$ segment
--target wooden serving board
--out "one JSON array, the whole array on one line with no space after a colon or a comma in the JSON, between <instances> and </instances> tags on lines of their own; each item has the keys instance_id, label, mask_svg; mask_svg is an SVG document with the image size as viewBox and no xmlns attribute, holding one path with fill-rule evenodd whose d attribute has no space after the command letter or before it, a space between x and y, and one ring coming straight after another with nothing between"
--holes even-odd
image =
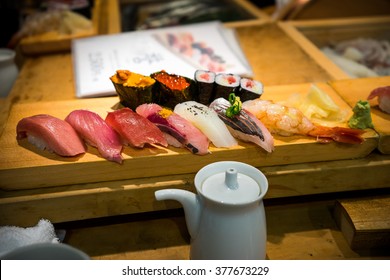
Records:
<instances>
[{"instance_id":1,"label":"wooden serving board","mask_svg":"<svg viewBox=\"0 0 390 280\"><path fill-rule=\"evenodd\" d=\"M331 81L330 84L343 99L352 107L360 100L366 100L371 91L377 87L386 86L390 86L390 76L385 77L371 78L366 78L350 80ZM379 135L379 139L378 150L384 154L390 154L390 114L388 114L379 109L377 98L370 100L372 121L374 125L374 128Z\"/></svg>"},{"instance_id":2,"label":"wooden serving board","mask_svg":"<svg viewBox=\"0 0 390 280\"><path fill-rule=\"evenodd\" d=\"M365 250L380 249L384 250L390 248L390 196L381 196L379 197L371 197L356 199L347 199L336 202L334 210L334 217L344 236L353 250Z\"/></svg>"},{"instance_id":3,"label":"wooden serving board","mask_svg":"<svg viewBox=\"0 0 390 280\"><path fill-rule=\"evenodd\" d=\"M366 140L360 145L351 145L338 143L320 144L313 138L303 136L281 137L275 137L275 151L269 154L255 144L240 142L235 148L216 148L211 145L210 150L211 154L203 156L194 155L185 149L150 146L143 149L135 149L127 147L123 150L124 161L122 165L108 161L100 157L95 148L89 147L87 153L78 157L66 158L44 151L40 151L25 140L17 142L15 130L18 122L21 118L42 113L50 114L60 118L64 118L74 109L89 109L96 112L105 118L107 112L118 107L118 97L113 97L104 98L35 103L18 104L13 107L0 141L2 152L0 156L0 188L7 190L41 188L46 187L140 178L154 177L177 174L195 173L204 166L213 162L227 160L234 160L247 163L256 167L357 158L365 157L377 147L377 134L372 130L367 130L364 136ZM284 100L294 93L306 93L311 84L299 84L287 86L277 86L266 88L262 98L277 101ZM325 91L343 108L351 109L327 84L317 84Z\"/></svg>"}]
</instances>

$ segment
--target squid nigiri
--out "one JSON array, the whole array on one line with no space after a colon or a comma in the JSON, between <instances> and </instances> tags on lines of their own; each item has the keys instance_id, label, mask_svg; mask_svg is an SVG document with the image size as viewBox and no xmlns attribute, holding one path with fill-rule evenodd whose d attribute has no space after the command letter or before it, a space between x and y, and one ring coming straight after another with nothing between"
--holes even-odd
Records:
<instances>
[{"instance_id":1,"label":"squid nigiri","mask_svg":"<svg viewBox=\"0 0 390 280\"><path fill-rule=\"evenodd\" d=\"M85 145L71 125L65 121L47 114L40 114L21 119L18 123L16 129L17 134L16 138L19 140L27 138L29 142L33 144L42 150L46 150L50 152L53 152L61 156L68 157L75 156L86 152Z\"/></svg>"},{"instance_id":2,"label":"squid nigiri","mask_svg":"<svg viewBox=\"0 0 390 280\"><path fill-rule=\"evenodd\" d=\"M143 148L145 144L157 144L165 147L169 146L162 132L154 124L144 117L138 114L129 108L123 108L112 112L108 113L105 120L109 126L111 126L120 136L124 144L127 145L138 148Z\"/></svg>"},{"instance_id":3,"label":"squid nigiri","mask_svg":"<svg viewBox=\"0 0 390 280\"><path fill-rule=\"evenodd\" d=\"M268 100L255 99L243 102L242 108L250 112L254 115L273 133L283 136L290 136L296 134L309 136L317 138L317 141L326 143L332 141L353 144L360 144L365 140L360 136L365 132L363 130L339 127L327 127L314 124L299 110L297 108L285 106Z\"/></svg>"},{"instance_id":4,"label":"squid nigiri","mask_svg":"<svg viewBox=\"0 0 390 280\"><path fill-rule=\"evenodd\" d=\"M247 142L251 142L256 144L261 147L265 150L270 153L274 150L274 140L271 134L268 130L254 115L247 111L243 109L239 110L235 115L229 117L226 113L231 104L229 101L223 98L218 98L211 103L209 107L214 110L227 126L232 135L237 138Z\"/></svg>"},{"instance_id":5,"label":"squid nigiri","mask_svg":"<svg viewBox=\"0 0 390 280\"><path fill-rule=\"evenodd\" d=\"M379 87L373 90L369 95L367 99L369 100L374 98L377 97L378 97L378 105L381 110L389 114L390 114L390 86L382 86L384 87Z\"/></svg>"},{"instance_id":6,"label":"squid nigiri","mask_svg":"<svg viewBox=\"0 0 390 280\"><path fill-rule=\"evenodd\" d=\"M122 158L121 154L122 146L119 136L114 129L111 128L97 113L86 110L75 110L70 113L65 119L77 132L82 139L88 144L92 146L97 148L101 156L109 161L113 161L118 163L122 163Z\"/></svg>"},{"instance_id":7,"label":"squid nigiri","mask_svg":"<svg viewBox=\"0 0 390 280\"><path fill-rule=\"evenodd\" d=\"M175 106L174 111L176 113L189 121L193 124L206 135L211 142L217 147L231 147L237 145L237 141L231 134L226 126L223 121L219 118L217 113L213 110L202 104L195 101L188 101L186 102L180 103Z\"/></svg>"},{"instance_id":8,"label":"squid nigiri","mask_svg":"<svg viewBox=\"0 0 390 280\"><path fill-rule=\"evenodd\" d=\"M195 154L204 155L209 153L208 149L209 141L207 137L197 128L191 123L174 112L170 109L164 108L157 104L152 103L150 104L143 104L137 107L136 110L137 113L145 117L152 122L163 132L173 137L174 138L190 151ZM168 136L167 140L171 144L169 139L172 139Z\"/></svg>"}]
</instances>

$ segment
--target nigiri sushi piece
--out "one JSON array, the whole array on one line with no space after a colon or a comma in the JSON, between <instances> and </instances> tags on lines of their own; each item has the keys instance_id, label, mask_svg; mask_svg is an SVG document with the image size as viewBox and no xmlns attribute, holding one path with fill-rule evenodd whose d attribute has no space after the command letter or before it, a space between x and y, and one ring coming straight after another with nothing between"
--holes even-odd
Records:
<instances>
[{"instance_id":1,"label":"nigiri sushi piece","mask_svg":"<svg viewBox=\"0 0 390 280\"><path fill-rule=\"evenodd\" d=\"M373 90L369 95L367 99L369 100L378 97L378 105L380 109L389 114L390 114L390 86L382 86L384 87L379 87Z\"/></svg>"},{"instance_id":2,"label":"nigiri sushi piece","mask_svg":"<svg viewBox=\"0 0 390 280\"><path fill-rule=\"evenodd\" d=\"M65 119L76 131L83 140L88 144L92 146L97 148L101 156L106 159L113 162L122 163L122 158L121 154L122 146L119 136L114 129L109 126L100 115L94 112L86 110L75 110L70 113Z\"/></svg>"},{"instance_id":3,"label":"nigiri sushi piece","mask_svg":"<svg viewBox=\"0 0 390 280\"><path fill-rule=\"evenodd\" d=\"M217 147L231 147L237 145L237 140L233 137L224 123L218 116L216 112L205 105L202 104L195 101L189 101L177 104L173 111L189 121L205 134L210 141Z\"/></svg>"},{"instance_id":4,"label":"nigiri sushi piece","mask_svg":"<svg viewBox=\"0 0 390 280\"><path fill-rule=\"evenodd\" d=\"M209 153L208 149L209 145L209 141L207 137L197 128L190 122L184 118L179 115L175 113L170 109L164 108L157 104L143 104L138 106L136 110L137 113L146 118L152 122L163 132L173 137L185 147L193 153L195 154L204 155ZM169 139L168 137L168 143L173 143ZM177 146L176 143L172 145Z\"/></svg>"},{"instance_id":5,"label":"nigiri sushi piece","mask_svg":"<svg viewBox=\"0 0 390 280\"><path fill-rule=\"evenodd\" d=\"M143 148L145 144L155 144L167 147L168 144L162 132L154 124L144 117L138 114L129 108L122 108L108 113L105 120L107 124L113 128L120 136L122 140L123 144L131 146L137 148Z\"/></svg>"},{"instance_id":6,"label":"nigiri sushi piece","mask_svg":"<svg viewBox=\"0 0 390 280\"><path fill-rule=\"evenodd\" d=\"M234 115L230 117L227 116L226 112L231 105L229 101L223 98L218 98L211 103L209 107L215 111L216 111L221 120L226 124L229 130L233 136L244 141L254 143L261 147L266 151L270 153L274 150L274 139L271 134L268 130L254 115L247 111L243 109L240 110L239 113Z\"/></svg>"},{"instance_id":7,"label":"nigiri sushi piece","mask_svg":"<svg viewBox=\"0 0 390 280\"><path fill-rule=\"evenodd\" d=\"M29 142L33 144L42 150L46 150L50 152L53 152L61 156L70 157L82 154L86 152L85 146L82 140L77 133L69 123L65 121L47 114L40 114L21 119L18 123L16 129L17 137L16 135L17 140L27 138Z\"/></svg>"},{"instance_id":8,"label":"nigiri sushi piece","mask_svg":"<svg viewBox=\"0 0 390 280\"><path fill-rule=\"evenodd\" d=\"M326 143L333 141L351 144L359 144L365 141L362 136L364 130L339 127L329 127L318 125L313 123L298 109L294 107L285 106L281 104L268 100L259 99L249 100L242 103L242 108L250 112L257 118L269 129L271 133L277 134L282 136L301 135L313 137L319 142Z\"/></svg>"}]
</instances>

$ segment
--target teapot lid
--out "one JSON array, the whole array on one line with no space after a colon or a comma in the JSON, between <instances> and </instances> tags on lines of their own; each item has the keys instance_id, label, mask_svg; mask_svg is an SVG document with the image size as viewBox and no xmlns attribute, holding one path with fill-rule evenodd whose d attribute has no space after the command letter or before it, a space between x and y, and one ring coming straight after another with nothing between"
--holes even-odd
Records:
<instances>
[{"instance_id":1,"label":"teapot lid","mask_svg":"<svg viewBox=\"0 0 390 280\"><path fill-rule=\"evenodd\" d=\"M197 174L195 182L199 191L207 198L217 202L231 204L243 204L255 201L262 196L262 194L259 177L264 180L265 178L261 172L253 167L239 162L221 162L219 163L215 163L207 166ZM199 186L196 181L201 182Z\"/></svg>"}]
</instances>

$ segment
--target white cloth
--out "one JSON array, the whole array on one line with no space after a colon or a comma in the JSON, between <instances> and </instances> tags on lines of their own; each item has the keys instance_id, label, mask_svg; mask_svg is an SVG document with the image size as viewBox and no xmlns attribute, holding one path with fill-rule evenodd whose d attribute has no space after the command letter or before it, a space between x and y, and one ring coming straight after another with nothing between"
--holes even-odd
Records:
<instances>
[{"instance_id":1,"label":"white cloth","mask_svg":"<svg viewBox=\"0 0 390 280\"><path fill-rule=\"evenodd\" d=\"M60 242L56 235L54 227L51 222L45 219L41 219L36 226L24 228L15 226L4 226L0 227L0 257L5 254L15 249L20 247L37 243L58 243Z\"/></svg>"}]
</instances>

